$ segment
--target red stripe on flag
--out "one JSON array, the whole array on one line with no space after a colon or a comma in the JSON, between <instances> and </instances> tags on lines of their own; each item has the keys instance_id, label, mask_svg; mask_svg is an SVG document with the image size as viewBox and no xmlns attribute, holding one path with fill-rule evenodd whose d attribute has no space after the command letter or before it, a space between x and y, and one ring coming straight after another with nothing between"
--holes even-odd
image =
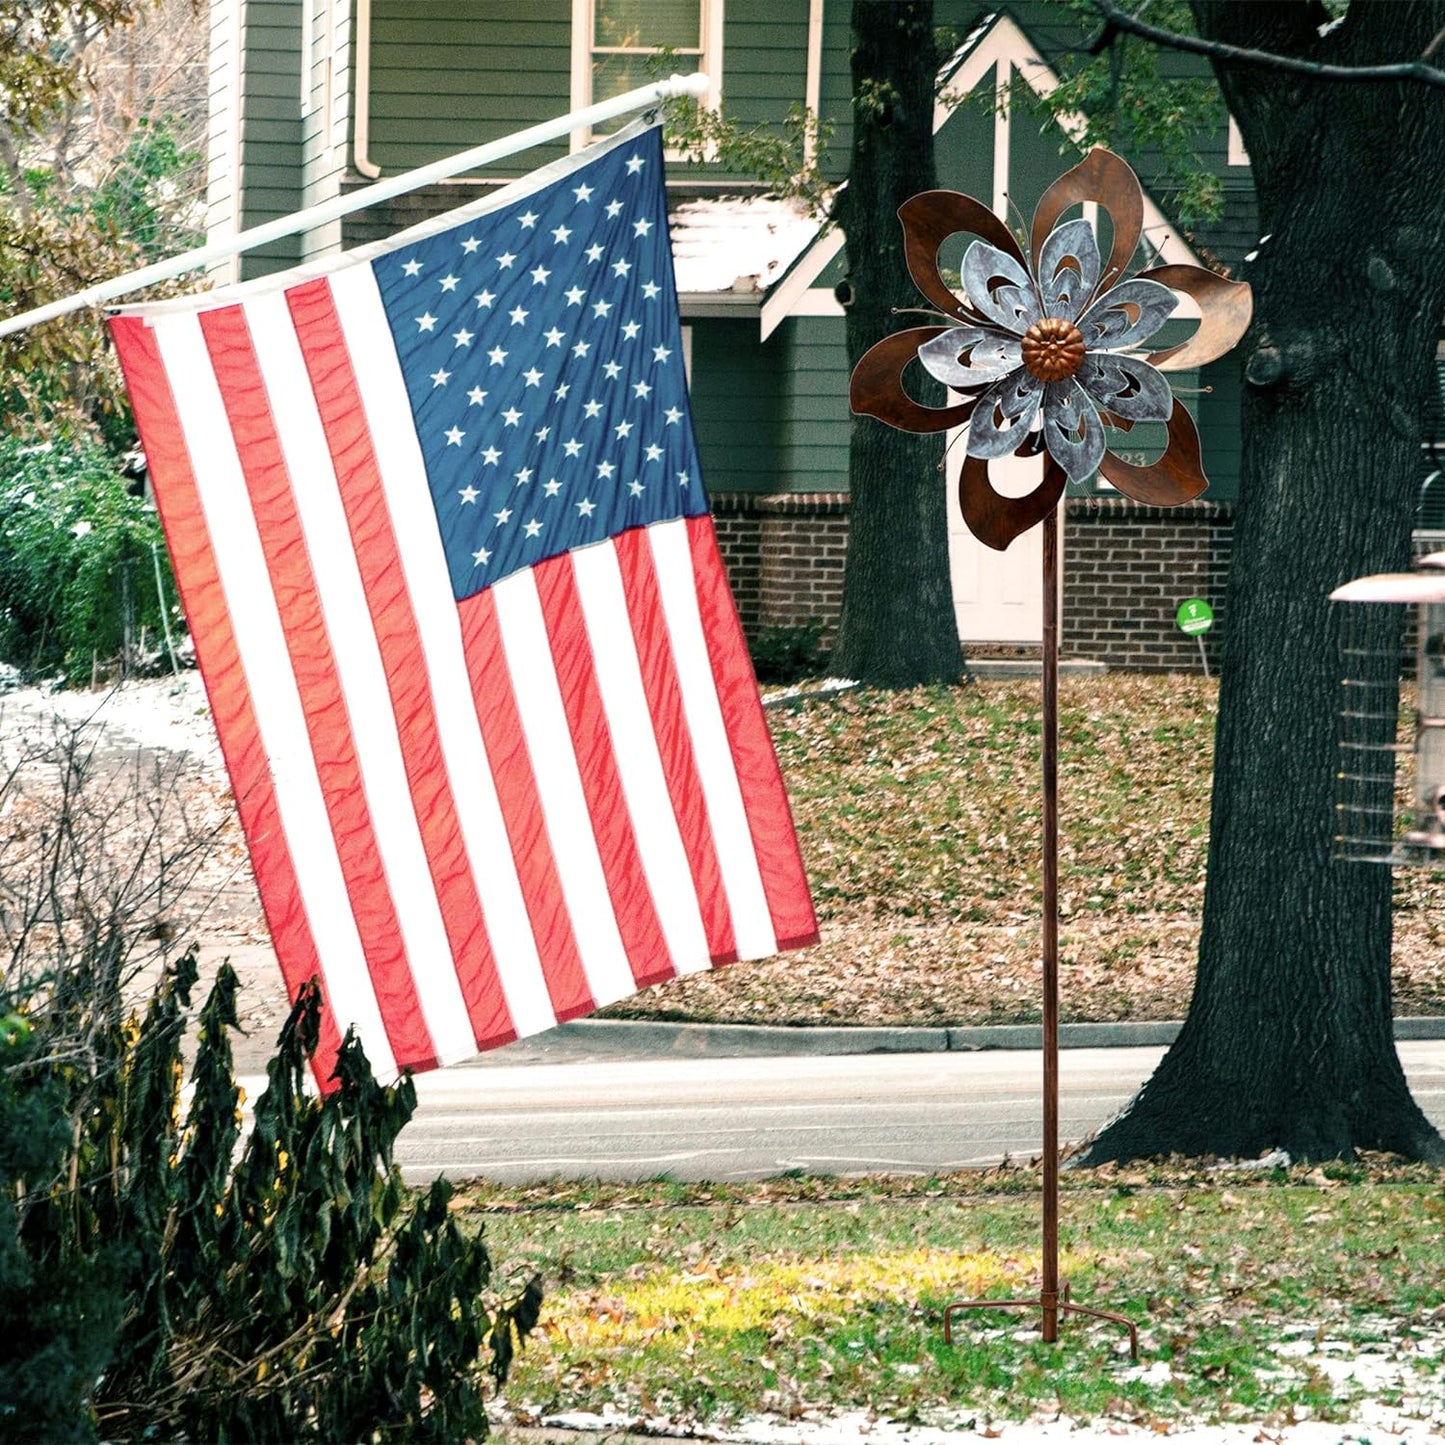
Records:
<instances>
[{"instance_id":1,"label":"red stripe on flag","mask_svg":"<svg viewBox=\"0 0 1445 1445\"><path fill-rule=\"evenodd\" d=\"M458 604L472 693L553 1010L559 1023L589 1013L595 1008L564 897L533 772L534 761L529 753L511 682L493 596L487 589Z\"/></svg>"},{"instance_id":2,"label":"red stripe on flag","mask_svg":"<svg viewBox=\"0 0 1445 1445\"><path fill-rule=\"evenodd\" d=\"M407 778L451 953L478 1047L487 1048L510 1042L517 1035L504 996L448 778L430 683L367 419L357 402L360 393L330 287L324 279L288 290L287 297L328 442L398 726Z\"/></svg>"},{"instance_id":3,"label":"red stripe on flag","mask_svg":"<svg viewBox=\"0 0 1445 1445\"><path fill-rule=\"evenodd\" d=\"M686 520L702 622L717 690L779 950L807 946L818 941L818 929L781 772L765 718L740 623L717 544L713 519L705 515Z\"/></svg>"},{"instance_id":4,"label":"red stripe on flag","mask_svg":"<svg viewBox=\"0 0 1445 1445\"><path fill-rule=\"evenodd\" d=\"M595 673L594 662L570 557L563 554L533 568L564 707L613 908L634 979L639 989L675 975L675 969L646 877L615 756L611 733Z\"/></svg>"},{"instance_id":5,"label":"red stripe on flag","mask_svg":"<svg viewBox=\"0 0 1445 1445\"><path fill-rule=\"evenodd\" d=\"M242 664L177 411L153 332L140 317L114 317L110 322L155 489L183 609L192 635L270 933L292 1003L309 979L318 978L325 996L324 971L303 904L254 710L246 687ZM342 1039L330 1006L322 1009L319 1042L313 1065L318 1081L329 1086Z\"/></svg>"},{"instance_id":6,"label":"red stripe on flag","mask_svg":"<svg viewBox=\"0 0 1445 1445\"><path fill-rule=\"evenodd\" d=\"M242 309L230 306L201 314L200 321L238 453L301 701L315 764L351 907L389 1041L399 1067L433 1067L436 1055L412 978L393 898L378 850L375 829L335 659L266 388Z\"/></svg>"},{"instance_id":7,"label":"red stripe on flag","mask_svg":"<svg viewBox=\"0 0 1445 1445\"><path fill-rule=\"evenodd\" d=\"M738 955L730 910L707 814L702 788L646 529L633 528L614 538L647 698L669 792L689 862L711 958L715 964L734 962Z\"/></svg>"}]
</instances>

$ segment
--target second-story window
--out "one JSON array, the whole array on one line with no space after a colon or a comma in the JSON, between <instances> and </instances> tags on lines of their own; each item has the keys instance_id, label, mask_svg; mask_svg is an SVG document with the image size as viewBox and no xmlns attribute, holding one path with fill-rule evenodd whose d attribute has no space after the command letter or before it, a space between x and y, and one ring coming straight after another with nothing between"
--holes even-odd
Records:
<instances>
[{"instance_id":1,"label":"second-story window","mask_svg":"<svg viewBox=\"0 0 1445 1445\"><path fill-rule=\"evenodd\" d=\"M713 84L703 104L715 105L720 88L722 0L574 0L574 106L596 103L641 86L656 78L657 68L652 57L671 56L665 72L707 71ZM618 121L597 128L598 132L612 130L624 122Z\"/></svg>"}]
</instances>

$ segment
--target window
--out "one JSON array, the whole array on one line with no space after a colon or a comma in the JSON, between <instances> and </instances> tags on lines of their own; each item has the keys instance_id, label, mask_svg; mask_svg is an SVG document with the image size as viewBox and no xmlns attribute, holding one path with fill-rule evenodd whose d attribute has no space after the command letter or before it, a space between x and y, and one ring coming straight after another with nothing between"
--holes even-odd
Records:
<instances>
[{"instance_id":1,"label":"window","mask_svg":"<svg viewBox=\"0 0 1445 1445\"><path fill-rule=\"evenodd\" d=\"M574 0L573 57L573 108L585 107L644 85L658 76L656 64L649 64L650 58L667 53L672 59L666 70L707 72L712 83L703 104L716 107L720 91L722 0ZM618 120L597 128L599 132L613 130L624 121ZM588 138L577 137L579 146Z\"/></svg>"}]
</instances>

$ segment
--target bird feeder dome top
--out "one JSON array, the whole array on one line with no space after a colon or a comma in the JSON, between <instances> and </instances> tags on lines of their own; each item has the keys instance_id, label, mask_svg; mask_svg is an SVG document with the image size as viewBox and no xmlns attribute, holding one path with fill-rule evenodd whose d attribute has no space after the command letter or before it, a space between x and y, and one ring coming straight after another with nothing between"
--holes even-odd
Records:
<instances>
[{"instance_id":1,"label":"bird feeder dome top","mask_svg":"<svg viewBox=\"0 0 1445 1445\"><path fill-rule=\"evenodd\" d=\"M1348 602L1417 604L1445 602L1445 552L1436 552L1418 559L1416 572L1377 574L1356 579L1342 585L1330 594L1331 600Z\"/></svg>"}]
</instances>

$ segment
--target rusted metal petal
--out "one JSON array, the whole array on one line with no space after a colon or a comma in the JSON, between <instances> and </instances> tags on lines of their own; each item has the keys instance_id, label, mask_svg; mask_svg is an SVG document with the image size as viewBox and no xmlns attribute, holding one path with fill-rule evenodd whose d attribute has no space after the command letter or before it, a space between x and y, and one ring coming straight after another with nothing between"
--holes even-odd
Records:
<instances>
[{"instance_id":1,"label":"rusted metal petal","mask_svg":"<svg viewBox=\"0 0 1445 1445\"><path fill-rule=\"evenodd\" d=\"M1046 386L1043 407L1044 418L1043 433L1046 450L1064 469L1069 479L1076 483L1084 481L1096 471L1105 451L1103 427L1097 408L1075 377Z\"/></svg>"},{"instance_id":2,"label":"rusted metal petal","mask_svg":"<svg viewBox=\"0 0 1445 1445\"><path fill-rule=\"evenodd\" d=\"M955 330L951 327L930 326L897 332L876 343L856 365L850 383L850 405L853 412L873 416L898 429L923 433L940 431L965 423L973 412L975 399L971 398L961 404L940 408L922 406L904 391L902 376L908 365L917 358L920 346L945 332Z\"/></svg>"},{"instance_id":3,"label":"rusted metal petal","mask_svg":"<svg viewBox=\"0 0 1445 1445\"><path fill-rule=\"evenodd\" d=\"M967 446L968 455L985 458L996 458L1015 452L1029 430L1043 398L1044 384L1036 377L1021 368L982 393L972 418Z\"/></svg>"},{"instance_id":4,"label":"rusted metal petal","mask_svg":"<svg viewBox=\"0 0 1445 1445\"><path fill-rule=\"evenodd\" d=\"M964 389L977 389L1018 369L1022 363L1022 348L1019 338L981 327L963 326L950 328L919 348L919 360L930 375L952 387Z\"/></svg>"},{"instance_id":5,"label":"rusted metal petal","mask_svg":"<svg viewBox=\"0 0 1445 1445\"><path fill-rule=\"evenodd\" d=\"M1174 399L1168 381L1148 362L1140 358L1110 353L1094 353L1086 358L1075 376L1098 408L1129 421L1166 421L1170 418Z\"/></svg>"},{"instance_id":6,"label":"rusted metal petal","mask_svg":"<svg viewBox=\"0 0 1445 1445\"><path fill-rule=\"evenodd\" d=\"M1122 349L1140 345L1159 330L1177 309L1178 301L1172 290L1155 282L1135 277L1125 281L1105 292L1086 312L1078 324L1090 351Z\"/></svg>"},{"instance_id":7,"label":"rusted metal petal","mask_svg":"<svg viewBox=\"0 0 1445 1445\"><path fill-rule=\"evenodd\" d=\"M979 321L984 318L960 300L942 278L936 260L942 244L953 234L965 233L980 237L1023 264L1023 253L1007 226L979 201L960 192L935 190L916 194L899 207L898 214L903 225L906 263L918 289L938 308L965 321Z\"/></svg>"},{"instance_id":8,"label":"rusted metal petal","mask_svg":"<svg viewBox=\"0 0 1445 1445\"><path fill-rule=\"evenodd\" d=\"M1004 497L994 489L988 475L988 460L969 455L965 460L959 482L959 503L965 522L972 534L983 544L995 550L1005 551L1014 538L1038 524L1056 507L1065 490L1066 474L1052 457L1047 458L1042 481L1033 491L1020 498Z\"/></svg>"},{"instance_id":9,"label":"rusted metal petal","mask_svg":"<svg viewBox=\"0 0 1445 1445\"><path fill-rule=\"evenodd\" d=\"M1091 225L1083 219L1076 219L1054 229L1045 240L1038 263L1037 282L1044 316L1076 321L1098 285L1101 273L1101 262L1096 238Z\"/></svg>"},{"instance_id":10,"label":"rusted metal petal","mask_svg":"<svg viewBox=\"0 0 1445 1445\"><path fill-rule=\"evenodd\" d=\"M1155 353L1149 360L1163 372L1190 369L1217 359L1233 347L1245 333L1252 317L1252 289L1248 283L1231 281L1204 268L1183 264L1159 266L1141 273L1138 279L1151 280L1192 297L1201 311L1200 325L1194 336L1177 346Z\"/></svg>"},{"instance_id":11,"label":"rusted metal petal","mask_svg":"<svg viewBox=\"0 0 1445 1445\"><path fill-rule=\"evenodd\" d=\"M1183 404L1176 400L1168 427L1169 442L1164 454L1151 465L1141 466L1129 463L1111 452L1106 452L1099 466L1100 474L1122 493L1145 505L1174 506L1198 497L1208 486L1202 467L1198 433L1192 418Z\"/></svg>"},{"instance_id":12,"label":"rusted metal petal","mask_svg":"<svg viewBox=\"0 0 1445 1445\"><path fill-rule=\"evenodd\" d=\"M1094 148L1084 160L1058 178L1045 191L1034 214L1030 243L1036 271L1044 242L1065 210L1072 205L1093 201L1109 212L1113 225L1113 241L1102 284L1105 290L1123 275L1137 247L1143 224L1143 196L1138 180L1128 165L1106 149Z\"/></svg>"}]
</instances>

